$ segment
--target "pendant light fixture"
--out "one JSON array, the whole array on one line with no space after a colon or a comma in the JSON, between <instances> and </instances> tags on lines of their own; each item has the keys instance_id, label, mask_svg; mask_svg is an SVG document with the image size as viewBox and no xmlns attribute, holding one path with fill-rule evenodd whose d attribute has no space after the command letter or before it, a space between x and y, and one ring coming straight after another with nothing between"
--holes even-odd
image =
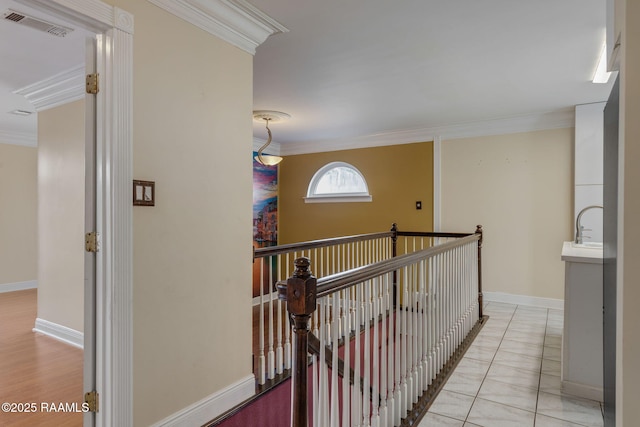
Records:
<instances>
[{"instance_id":1,"label":"pendant light fixture","mask_svg":"<svg viewBox=\"0 0 640 427\"><path fill-rule=\"evenodd\" d=\"M256 161L266 166L274 166L281 162L283 158L279 156L262 154L265 149L269 146L272 140L272 134L268 124L271 123L278 122L290 118L289 114L281 112L268 110L257 110L253 112L253 119L260 122L264 121L267 128L268 138L265 144L258 150L258 155L254 157Z\"/></svg>"}]
</instances>

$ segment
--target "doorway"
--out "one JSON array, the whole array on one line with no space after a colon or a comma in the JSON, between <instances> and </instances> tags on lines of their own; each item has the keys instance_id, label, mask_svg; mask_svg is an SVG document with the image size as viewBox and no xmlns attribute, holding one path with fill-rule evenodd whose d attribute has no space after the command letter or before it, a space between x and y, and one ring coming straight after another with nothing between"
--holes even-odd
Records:
<instances>
[{"instance_id":1,"label":"doorway","mask_svg":"<svg viewBox=\"0 0 640 427\"><path fill-rule=\"evenodd\" d=\"M0 23L3 38L13 39L16 46L0 43L5 66L1 73L2 83L14 93L4 94L6 103L17 102L15 109L32 115L25 121L17 119L3 122L3 128L11 134L22 133L32 135L37 148L24 148L37 153L38 176L34 190L37 195L37 250L30 255L37 260L38 291L22 292L11 303L21 310L13 319L19 334L14 341L7 334L4 349L11 348L12 352L6 359L12 364L7 373L9 387L18 380L10 374L21 371L30 373L28 382L14 390L13 396L22 396L21 402L32 401L38 405L59 402L70 405L62 411L48 411L45 406L20 414L0 414L10 424L18 418L35 425L44 420L83 425L83 377L89 390L95 388L95 346L85 346L84 340L94 343L95 304L85 304L85 294L95 297L95 256L85 254L83 242L86 229L95 227L95 137L95 102L86 94L84 80L86 69L94 69L96 62L96 34L61 18L14 1L1 0L3 19ZM28 313L31 325L23 323L23 313ZM89 412L86 424L91 425L93 416ZM83 375L83 365L87 374Z\"/></svg>"},{"instance_id":2,"label":"doorway","mask_svg":"<svg viewBox=\"0 0 640 427\"><path fill-rule=\"evenodd\" d=\"M133 425L132 396L132 261L131 196L132 160L133 16L125 11L97 0L84 0L80 3L63 0L19 0L19 3L78 26L96 34L96 69L100 77L100 90L96 97L96 125L95 178L96 220L95 229L100 250L95 254L96 276L95 297L96 313L95 336L95 388L99 396L99 411L95 416L97 425Z\"/></svg>"}]
</instances>

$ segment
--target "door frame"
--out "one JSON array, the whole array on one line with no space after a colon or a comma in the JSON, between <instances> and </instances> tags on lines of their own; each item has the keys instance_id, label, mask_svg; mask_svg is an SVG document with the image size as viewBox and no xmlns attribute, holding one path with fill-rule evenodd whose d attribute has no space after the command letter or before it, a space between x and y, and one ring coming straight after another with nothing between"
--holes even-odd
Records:
<instances>
[{"instance_id":1,"label":"door frame","mask_svg":"<svg viewBox=\"0 0 640 427\"><path fill-rule=\"evenodd\" d=\"M133 324L132 307L133 259L132 204L131 200L133 159L132 153L133 45L133 14L98 0L16 0L22 3L61 18L97 34L97 70L100 77L100 91L96 98L96 162L95 166L96 230L99 235L100 249L96 254L96 329L95 333L96 361L95 369L96 389L99 395L99 410L95 417L95 425L100 427L133 425Z\"/></svg>"}]
</instances>

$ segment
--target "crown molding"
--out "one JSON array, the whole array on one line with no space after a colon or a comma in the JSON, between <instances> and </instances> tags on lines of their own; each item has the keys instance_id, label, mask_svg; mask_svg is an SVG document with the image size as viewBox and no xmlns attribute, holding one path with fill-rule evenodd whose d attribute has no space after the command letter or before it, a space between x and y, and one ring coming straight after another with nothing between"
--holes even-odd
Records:
<instances>
[{"instance_id":1,"label":"crown molding","mask_svg":"<svg viewBox=\"0 0 640 427\"><path fill-rule=\"evenodd\" d=\"M85 95L85 80L84 65L79 65L73 68L15 91L12 93L24 96L35 108L38 112L78 100L83 99Z\"/></svg>"},{"instance_id":2,"label":"crown molding","mask_svg":"<svg viewBox=\"0 0 640 427\"><path fill-rule=\"evenodd\" d=\"M16 145L30 147L37 147L37 137L35 133L27 132L20 132L4 131L0 130L0 143L5 144Z\"/></svg>"},{"instance_id":3,"label":"crown molding","mask_svg":"<svg viewBox=\"0 0 640 427\"><path fill-rule=\"evenodd\" d=\"M494 119L483 121L471 122L417 129L383 133L350 138L343 138L331 140L282 144L280 154L282 156L363 148L404 144L428 141L433 141L437 136L442 140L517 133L573 127L575 126L575 108L569 108L550 112Z\"/></svg>"},{"instance_id":4,"label":"crown molding","mask_svg":"<svg viewBox=\"0 0 640 427\"><path fill-rule=\"evenodd\" d=\"M68 21L70 18L76 24L91 30L107 30L113 27L125 32L129 34L133 34L134 26L134 19L132 14L122 9L110 5L100 0L16 0L16 1L47 12L52 15L62 18Z\"/></svg>"},{"instance_id":5,"label":"crown molding","mask_svg":"<svg viewBox=\"0 0 640 427\"><path fill-rule=\"evenodd\" d=\"M247 52L254 55L256 48L266 40L272 34L289 32L288 29L245 0L147 0L170 13Z\"/></svg>"},{"instance_id":6,"label":"crown molding","mask_svg":"<svg viewBox=\"0 0 640 427\"><path fill-rule=\"evenodd\" d=\"M276 142L272 141L263 154L277 155L279 156L281 152L281 144ZM253 151L256 152L266 143L267 140L254 137L253 140Z\"/></svg>"}]
</instances>

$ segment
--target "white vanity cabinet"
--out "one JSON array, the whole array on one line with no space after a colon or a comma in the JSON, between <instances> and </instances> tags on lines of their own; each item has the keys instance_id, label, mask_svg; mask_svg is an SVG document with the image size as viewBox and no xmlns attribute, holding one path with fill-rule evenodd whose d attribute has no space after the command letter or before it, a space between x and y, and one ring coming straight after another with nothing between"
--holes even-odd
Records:
<instances>
[{"instance_id":1,"label":"white vanity cabinet","mask_svg":"<svg viewBox=\"0 0 640 427\"><path fill-rule=\"evenodd\" d=\"M562 259L565 263L564 329L562 343L561 381L562 389L568 394L599 401L603 399L603 249L594 245L577 245L572 242L563 242Z\"/></svg>"}]
</instances>

